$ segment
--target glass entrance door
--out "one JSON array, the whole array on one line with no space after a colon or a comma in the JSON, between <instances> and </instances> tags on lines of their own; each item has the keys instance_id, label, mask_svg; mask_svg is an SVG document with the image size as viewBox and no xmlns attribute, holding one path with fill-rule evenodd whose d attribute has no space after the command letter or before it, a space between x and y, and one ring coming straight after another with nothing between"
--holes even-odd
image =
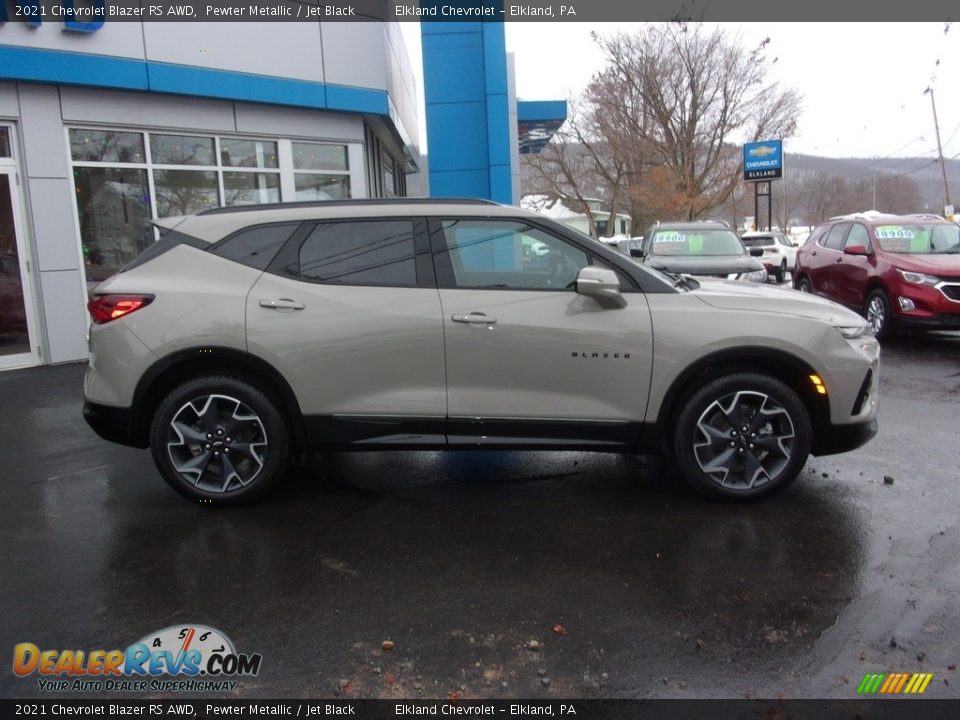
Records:
<instances>
[{"instance_id":1,"label":"glass entrance door","mask_svg":"<svg viewBox=\"0 0 960 720\"><path fill-rule=\"evenodd\" d=\"M23 243L23 226L15 172L14 168L0 166L0 369L37 364L39 357L35 350L33 312L33 307Z\"/></svg>"}]
</instances>

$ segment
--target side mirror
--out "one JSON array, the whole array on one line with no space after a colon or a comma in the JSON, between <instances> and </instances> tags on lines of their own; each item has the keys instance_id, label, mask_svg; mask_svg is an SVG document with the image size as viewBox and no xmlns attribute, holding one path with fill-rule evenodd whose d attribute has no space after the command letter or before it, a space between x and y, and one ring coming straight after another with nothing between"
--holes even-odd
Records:
<instances>
[{"instance_id":1,"label":"side mirror","mask_svg":"<svg viewBox=\"0 0 960 720\"><path fill-rule=\"evenodd\" d=\"M764 252L762 247L753 247L749 248L749 252L750 256L755 257L762 257Z\"/></svg>"},{"instance_id":2,"label":"side mirror","mask_svg":"<svg viewBox=\"0 0 960 720\"><path fill-rule=\"evenodd\" d=\"M629 253L631 257L642 258L644 257L644 253L642 248L635 247L631 247Z\"/></svg>"},{"instance_id":3,"label":"side mirror","mask_svg":"<svg viewBox=\"0 0 960 720\"><path fill-rule=\"evenodd\" d=\"M620 292L618 275L612 270L596 266L586 266L579 271L576 283L576 293L593 298L604 308L622 308L626 306L627 302Z\"/></svg>"},{"instance_id":4,"label":"side mirror","mask_svg":"<svg viewBox=\"0 0 960 720\"><path fill-rule=\"evenodd\" d=\"M865 256L870 255L865 245L852 245L844 247L843 252L850 255Z\"/></svg>"}]
</instances>

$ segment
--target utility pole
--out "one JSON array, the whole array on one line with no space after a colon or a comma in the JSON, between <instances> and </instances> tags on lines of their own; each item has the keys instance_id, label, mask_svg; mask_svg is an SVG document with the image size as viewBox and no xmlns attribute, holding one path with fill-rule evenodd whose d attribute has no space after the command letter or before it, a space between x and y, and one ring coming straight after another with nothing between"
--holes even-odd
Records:
<instances>
[{"instance_id":1,"label":"utility pole","mask_svg":"<svg viewBox=\"0 0 960 720\"><path fill-rule=\"evenodd\" d=\"M951 206L948 186L947 177L941 143L937 116L934 98L934 90L929 86L925 89L924 94L929 94L931 98L931 102L933 113L938 150L938 154L941 168L945 194L946 206Z\"/></svg>"}]
</instances>

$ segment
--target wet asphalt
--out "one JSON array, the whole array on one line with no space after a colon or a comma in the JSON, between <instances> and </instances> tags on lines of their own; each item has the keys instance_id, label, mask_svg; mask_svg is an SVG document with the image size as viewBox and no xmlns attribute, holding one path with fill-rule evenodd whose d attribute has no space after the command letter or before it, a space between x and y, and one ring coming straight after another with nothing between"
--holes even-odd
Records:
<instances>
[{"instance_id":1,"label":"wet asphalt","mask_svg":"<svg viewBox=\"0 0 960 720\"><path fill-rule=\"evenodd\" d=\"M0 373L0 657L0 698L40 696L36 678L19 679L9 670L14 643L29 641L45 648L120 649L153 631L176 624L201 623L220 629L244 652L263 653L262 672L227 697L445 698L453 691L466 698L852 697L865 672L933 672L927 697L960 698L960 526L960 432L960 333L899 338L883 347L880 434L866 447L845 455L812 459L788 491L756 505L719 504L699 499L655 459L587 453L392 453L331 455L292 471L280 491L258 506L226 510L191 504L169 490L154 469L148 452L115 446L98 439L81 420L82 364Z\"/></svg>"}]
</instances>

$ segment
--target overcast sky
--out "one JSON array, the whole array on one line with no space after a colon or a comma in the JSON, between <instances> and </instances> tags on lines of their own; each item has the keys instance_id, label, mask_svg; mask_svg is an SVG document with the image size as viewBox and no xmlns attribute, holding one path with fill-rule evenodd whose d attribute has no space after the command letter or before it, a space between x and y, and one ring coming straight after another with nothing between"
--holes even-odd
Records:
<instances>
[{"instance_id":1,"label":"overcast sky","mask_svg":"<svg viewBox=\"0 0 960 720\"><path fill-rule=\"evenodd\" d=\"M745 44L751 48L769 36L768 56L778 60L772 67L772 78L797 89L804 97L797 136L786 140L784 150L837 157L936 156L936 142L929 96L922 93L929 84L934 88L945 157L960 156L960 22L944 33L945 23L753 23L721 23L727 32L740 34ZM639 27L639 23L565 23L507 22L506 31L507 50L515 54L518 99L565 99L584 90L592 75L603 68L604 58L590 37L591 30L604 35ZM419 64L419 47L411 48L412 59Z\"/></svg>"},{"instance_id":2,"label":"overcast sky","mask_svg":"<svg viewBox=\"0 0 960 720\"><path fill-rule=\"evenodd\" d=\"M945 157L960 154L960 23L944 34L945 23L789 23L724 23L723 30L740 34L747 47L753 47L769 36L768 57L778 59L771 69L773 78L800 91L804 98L797 136L785 143L785 150L833 156L935 155L936 142L929 96L922 93L930 83L934 87ZM517 94L523 100L562 98L581 93L594 73L603 68L604 58L590 38L591 30L603 35L626 31L640 24L518 23L506 23L507 48L516 56Z\"/></svg>"}]
</instances>

